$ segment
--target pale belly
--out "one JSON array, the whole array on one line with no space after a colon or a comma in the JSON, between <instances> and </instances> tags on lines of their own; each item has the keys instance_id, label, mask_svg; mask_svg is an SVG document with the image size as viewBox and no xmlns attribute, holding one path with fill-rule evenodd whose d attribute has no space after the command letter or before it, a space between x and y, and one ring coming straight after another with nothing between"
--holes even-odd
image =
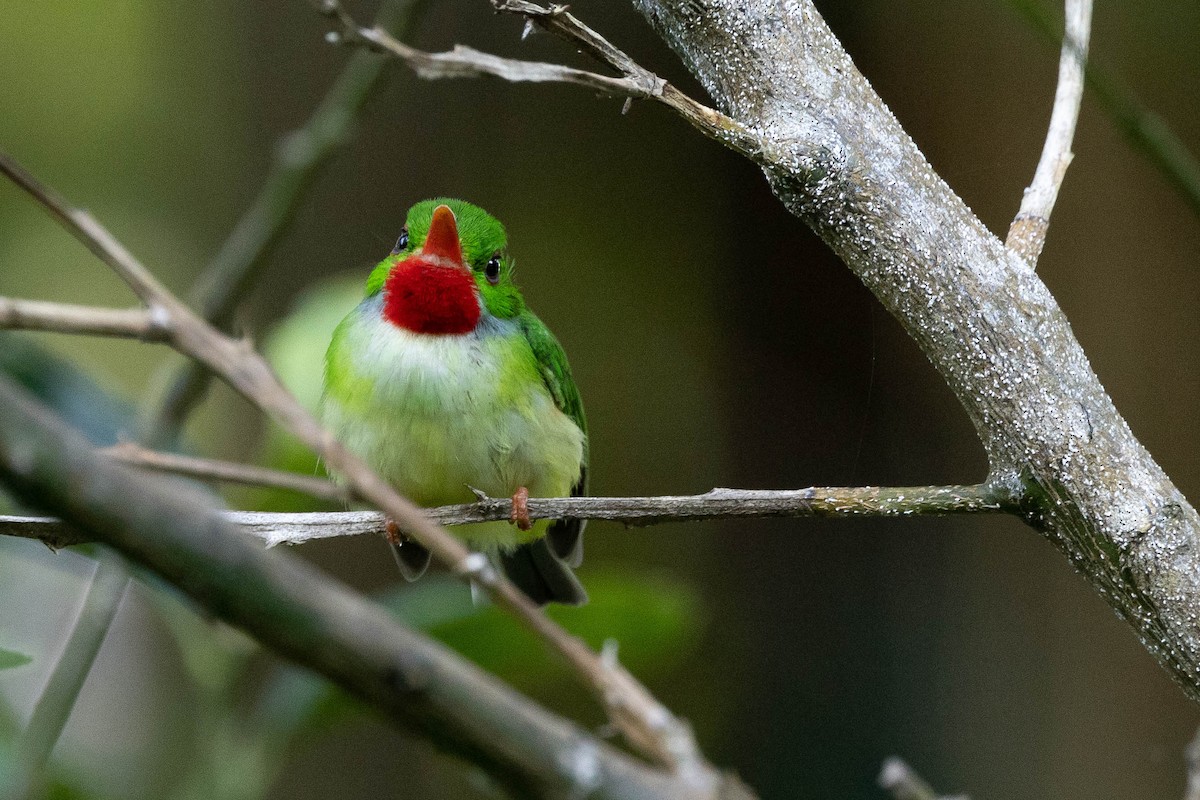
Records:
<instances>
[{"instance_id":1,"label":"pale belly","mask_svg":"<svg viewBox=\"0 0 1200 800\"><path fill-rule=\"evenodd\" d=\"M511 496L519 487L526 487L532 496L567 496L580 475L585 435L569 417L558 410L538 371L536 360L514 323L493 320L478 332L462 335L424 335L407 332L383 321L368 300L346 321L330 352L330 377L321 411L327 425L341 441L414 502L427 507L474 501L472 487L495 497ZM525 534L506 521L460 527L458 534L483 545L509 545L544 534L544 521Z\"/></svg>"}]
</instances>

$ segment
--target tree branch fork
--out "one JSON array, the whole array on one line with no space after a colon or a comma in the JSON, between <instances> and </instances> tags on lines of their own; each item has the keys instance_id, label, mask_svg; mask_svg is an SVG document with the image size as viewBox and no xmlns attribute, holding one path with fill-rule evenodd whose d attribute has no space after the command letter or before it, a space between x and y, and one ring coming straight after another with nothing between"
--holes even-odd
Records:
<instances>
[{"instance_id":1,"label":"tree branch fork","mask_svg":"<svg viewBox=\"0 0 1200 800\"><path fill-rule=\"evenodd\" d=\"M947 253L946 262L984 265L955 275L982 281L974 290L1020 291L1019 297L1055 336L1067 365L1056 389L1099 411L1110 450L1145 456L1147 480L1118 499L1124 506L1141 494L1178 499L1183 516L1178 534L1183 545L1196 538L1197 516L1127 434L1047 292L1025 274L1003 285L994 279L1015 274L979 224L946 193L919 154L899 148L897 158L874 163L870 153L891 151L903 138L808 2L797 5L805 47L764 36L754 25L721 24L755 18L741 3L712 0L710 17L696 22L686 1L635 0L731 115L696 102L642 68L559 6L544 7L519 0L490 0L496 10L525 16L527 32L535 26L566 39L618 72L616 77L555 65L504 59L461 46L437 55L412 49L380 29L358 26L336 0L317 0L316 6L341 26L330 38L392 55L428 79L489 75L512 81L557 81L582 85L603 93L664 103L698 129L765 167L783 201L815 227L910 330L973 414L994 464L1025 464L1014 452L1042 460L1054 435L1040 413L1014 422L1004 437L989 434L1008 416L979 381L1008 385L1005 370L1037 365L1040 353L1012 344L987 314L966 315L917 301L948 296L935 263L888 249L903 241L917 253ZM538 498L530 501L531 517L612 519L634 526L672 520L759 516L890 516L914 514L1021 512L1039 490L1049 496L1037 525L1051 534L1099 587L1110 582L1109 566L1097 565L1085 545L1109 546L1116 539L1098 519L1114 503L1070 487L1073 464L1006 486L997 478L975 486L887 488L857 487L779 491L718 489L698 496L644 498ZM274 415L301 429L329 463L355 464L294 406L263 394L274 390L251 355L206 332L97 222L6 169L127 281L147 304L147 310L130 311L0 300L0 326L166 341L217 370L230 365L250 370L223 376ZM1006 248L1028 266L1036 263L1070 156L1091 12L1091 0L1068 0L1068 19L1054 112L1043 156ZM509 594L504 581L472 567L469 576L551 642L607 697L610 689L623 697L608 707L635 747L675 769L707 769L687 736L664 734L665 711L625 673L612 674ZM1131 549L1135 568L1105 596L1140 632L1195 697L1199 642L1179 612L1198 591L1190 571L1172 575ZM432 523L459 524L508 517L509 501L484 497L476 503L417 512L366 475L359 475L353 488L394 516L415 522L440 559L458 567L474 563ZM327 515L258 515L229 511L229 517L270 543L379 531L381 515L366 511ZM802 117L784 125L772 115L783 105L787 114L824 107L821 91L835 84L849 101L832 112L851 116L853 136L839 142L812 133L831 129ZM48 518L0 519L0 533L23 528L42 540L61 523ZM891 235L931 216L946 220L937 237ZM870 186L894 187L876 203L828 204ZM998 339L975 353L961 335L975 324ZM774 103L754 108L738 87L757 81ZM913 186L937 201L936 215L903 199ZM944 309L944 319L963 326L946 336L921 324ZM838 170L842 160L867 166L861 175ZM701 52L725 54L716 60L695 56ZM1141 622L1147 603L1157 611ZM1000 397L1015 408L1025 400ZM804 166L827 160L824 170Z\"/></svg>"}]
</instances>

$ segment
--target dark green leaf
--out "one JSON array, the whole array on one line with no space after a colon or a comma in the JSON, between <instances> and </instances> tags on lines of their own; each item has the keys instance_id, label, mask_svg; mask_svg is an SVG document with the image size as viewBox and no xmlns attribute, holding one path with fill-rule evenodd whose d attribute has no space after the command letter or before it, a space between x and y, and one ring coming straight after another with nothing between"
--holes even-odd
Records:
<instances>
[{"instance_id":1,"label":"dark green leaf","mask_svg":"<svg viewBox=\"0 0 1200 800\"><path fill-rule=\"evenodd\" d=\"M32 661L32 657L13 651L2 648L0 648L0 670L18 667L28 664Z\"/></svg>"}]
</instances>

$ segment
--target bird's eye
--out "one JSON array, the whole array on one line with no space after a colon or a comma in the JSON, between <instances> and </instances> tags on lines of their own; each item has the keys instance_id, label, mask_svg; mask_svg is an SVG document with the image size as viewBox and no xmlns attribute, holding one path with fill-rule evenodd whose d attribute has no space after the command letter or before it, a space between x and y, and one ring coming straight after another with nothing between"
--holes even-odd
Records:
<instances>
[{"instance_id":1,"label":"bird's eye","mask_svg":"<svg viewBox=\"0 0 1200 800\"><path fill-rule=\"evenodd\" d=\"M392 251L392 254L398 254L408 247L409 239L409 233L406 225L404 226L396 243Z\"/></svg>"},{"instance_id":2,"label":"bird's eye","mask_svg":"<svg viewBox=\"0 0 1200 800\"><path fill-rule=\"evenodd\" d=\"M494 285L499 282L501 261L499 253L495 253L488 261L485 268L485 275L490 284Z\"/></svg>"}]
</instances>

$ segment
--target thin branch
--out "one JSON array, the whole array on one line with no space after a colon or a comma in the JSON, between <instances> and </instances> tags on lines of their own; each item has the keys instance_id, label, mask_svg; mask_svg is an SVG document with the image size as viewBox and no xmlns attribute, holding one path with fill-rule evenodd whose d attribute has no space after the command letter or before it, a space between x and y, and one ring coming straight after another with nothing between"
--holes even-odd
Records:
<instances>
[{"instance_id":1,"label":"thin branch","mask_svg":"<svg viewBox=\"0 0 1200 800\"><path fill-rule=\"evenodd\" d=\"M1200 215L1200 162L1162 116L1148 108L1116 73L1089 61L1085 81L1100 105L1129 140L1134 149L1149 160L1183 196L1195 214ZM1056 42L1059 38L1058 25L1040 0L1008 0L1009 4L1027 19L1040 34Z\"/></svg>"},{"instance_id":2,"label":"thin branch","mask_svg":"<svg viewBox=\"0 0 1200 800\"><path fill-rule=\"evenodd\" d=\"M133 338L149 342L167 341L170 337L170 330L166 320L144 309L115 309L0 297L0 328Z\"/></svg>"},{"instance_id":3,"label":"thin branch","mask_svg":"<svg viewBox=\"0 0 1200 800\"><path fill-rule=\"evenodd\" d=\"M947 796L939 796L936 791L901 758L893 756L888 758L883 764L877 780L879 787L890 793L895 800L969 800L965 795Z\"/></svg>"},{"instance_id":4,"label":"thin branch","mask_svg":"<svg viewBox=\"0 0 1200 800\"><path fill-rule=\"evenodd\" d=\"M387 57L364 51L354 54L306 123L284 136L276 149L272 167L258 194L212 260L197 279L192 294L205 319L224 331L228 329L234 310L266 265L310 186L326 163L348 140L359 113L380 84ZM174 367L162 383L166 388L159 408L148 425L148 443L157 447L172 439L191 410L204 396L211 373L193 360ZM381 8L375 22L381 29L397 31L402 36L414 30L430 0L388 0Z\"/></svg>"},{"instance_id":5,"label":"thin branch","mask_svg":"<svg viewBox=\"0 0 1200 800\"><path fill-rule=\"evenodd\" d=\"M587 730L547 711L440 644L396 621L381 607L290 554L265 551L214 512L206 497L177 482L139 473L105 458L12 380L0 374L0 478L21 500L59 513L74 526L162 576L218 618L247 631L262 644L328 678L409 730L422 734L441 747L471 759L520 797L668 800L703 797L748 798L733 781L715 774L703 793L686 776L659 771L600 740Z\"/></svg>"},{"instance_id":6,"label":"thin branch","mask_svg":"<svg viewBox=\"0 0 1200 800\"><path fill-rule=\"evenodd\" d=\"M1200 730L1198 730L1186 748L1184 753L1187 766L1187 782L1184 800L1200 800Z\"/></svg>"},{"instance_id":7,"label":"thin branch","mask_svg":"<svg viewBox=\"0 0 1200 800\"><path fill-rule=\"evenodd\" d=\"M332 37L334 41L363 46L388 54L405 63L422 78L431 79L491 76L512 82L558 82L580 85L611 96L653 100L671 108L705 135L756 161L761 160L764 144L761 136L717 110L697 102L654 73L641 67L632 59L568 12L564 6L545 7L519 0L490 0L496 10L523 16L531 23L562 37L620 73L618 78L556 64L503 58L460 45L447 52L430 53L410 47L378 27L369 28L360 25L338 0L317 0L318 9L339 24L340 30Z\"/></svg>"},{"instance_id":8,"label":"thin branch","mask_svg":"<svg viewBox=\"0 0 1200 800\"><path fill-rule=\"evenodd\" d=\"M1050 123L1043 150L1031 185L1026 189L1020 209L1009 230L1005 245L1030 263L1036 263L1044 245L1052 210L1072 157L1072 144L1084 89L1084 80L1092 17L1092 0L1065 0L1065 25L1056 93Z\"/></svg>"},{"instance_id":9,"label":"thin branch","mask_svg":"<svg viewBox=\"0 0 1200 800\"><path fill-rule=\"evenodd\" d=\"M76 620L64 649L35 705L29 722L20 740L18 761L19 771L16 781L18 788L13 797L41 795L37 789L46 764L64 728L120 603L129 579L129 573L120 557L103 549L98 555L96 567Z\"/></svg>"},{"instance_id":10,"label":"thin branch","mask_svg":"<svg viewBox=\"0 0 1200 800\"><path fill-rule=\"evenodd\" d=\"M848 518L1017 512L1015 506L1002 492L985 485L970 486L888 487L828 487L778 491L717 489L697 496L529 498L530 519L558 519L567 518L618 521L634 528L672 522L735 518L800 517ZM386 532L384 515L371 511L287 513L229 511L222 515L269 545L300 544L314 540ZM77 531L53 517L0 516L0 535L37 539L55 548L86 542ZM444 506L425 510L429 517L445 526L511 519L511 498L488 498L476 503Z\"/></svg>"},{"instance_id":11,"label":"thin branch","mask_svg":"<svg viewBox=\"0 0 1200 800\"><path fill-rule=\"evenodd\" d=\"M186 476L205 480L293 490L324 500L347 502L353 497L350 492L329 480L302 474L225 461L187 456L144 448L131 442L123 442L100 452L128 465L148 470Z\"/></svg>"},{"instance_id":12,"label":"thin branch","mask_svg":"<svg viewBox=\"0 0 1200 800\"><path fill-rule=\"evenodd\" d=\"M568 518L619 521L632 526L739 517L859 516L863 517L1020 512L1006 486L986 484L900 487L813 487L791 490L767 490L715 488L704 494L682 496L529 498L528 505L531 520ZM130 466L211 481L289 489L325 500L349 502L354 493L326 479L239 463L181 455L149 449L130 442L123 442L100 452ZM424 509L425 514L445 526L511 519L511 498L481 498L479 502ZM329 517L333 532L324 535L308 533L297 537L296 541L337 535L336 514ZM52 315L60 304L43 303ZM313 522L305 522L302 528L313 531ZM77 332L68 325L56 329Z\"/></svg>"},{"instance_id":13,"label":"thin branch","mask_svg":"<svg viewBox=\"0 0 1200 800\"><path fill-rule=\"evenodd\" d=\"M167 316L174 334L172 346L203 363L249 400L320 455L331 471L341 474L353 492L380 509L452 571L484 590L496 604L514 615L564 657L605 708L612 722L639 752L698 784L711 785L716 779L712 767L703 759L689 727L670 713L622 666L597 654L546 616L529 598L495 570L485 556L473 552L372 471L369 466L340 443L284 387L264 359L245 342L231 338L204 321L170 292L88 212L71 207L6 155L0 153L0 170L46 207L66 228L115 271L150 308Z\"/></svg>"},{"instance_id":14,"label":"thin branch","mask_svg":"<svg viewBox=\"0 0 1200 800\"><path fill-rule=\"evenodd\" d=\"M622 497L581 496L554 498L528 498L530 519L580 519L618 521L630 526L648 526L661 523L733 518L789 517L881 517L1016 512L1020 510L1005 486L988 484L896 487L812 487L790 490L768 490L715 488L703 494L678 496ZM354 497L344 488L326 479L233 462L154 451L125 441L100 452L130 466L211 481L289 489L327 500L347 502ZM511 519L511 498L490 498L480 494L479 502L423 509L427 515L445 526ZM326 517L335 528L339 514L313 516ZM296 516L264 514L254 519ZM326 537L310 534L299 539ZM303 524L311 530L313 522Z\"/></svg>"}]
</instances>

